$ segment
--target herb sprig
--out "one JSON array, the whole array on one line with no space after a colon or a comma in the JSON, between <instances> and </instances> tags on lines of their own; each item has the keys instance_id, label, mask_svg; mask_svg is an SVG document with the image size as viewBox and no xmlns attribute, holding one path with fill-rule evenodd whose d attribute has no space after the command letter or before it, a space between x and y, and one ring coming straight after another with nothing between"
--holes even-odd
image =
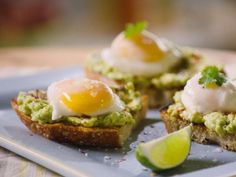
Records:
<instances>
[{"instance_id":1,"label":"herb sprig","mask_svg":"<svg viewBox=\"0 0 236 177\"><path fill-rule=\"evenodd\" d=\"M129 23L127 24L125 29L124 32L125 38L129 38L138 34L148 27L148 23L145 21L141 21L143 22L139 22L132 24L134 23Z\"/></svg>"},{"instance_id":2,"label":"herb sprig","mask_svg":"<svg viewBox=\"0 0 236 177\"><path fill-rule=\"evenodd\" d=\"M201 72L201 77L198 82L199 82L199 84L203 85L204 88L214 88L222 86L226 81L226 79L225 75L221 72L219 68L215 66L208 66L204 68Z\"/></svg>"}]
</instances>

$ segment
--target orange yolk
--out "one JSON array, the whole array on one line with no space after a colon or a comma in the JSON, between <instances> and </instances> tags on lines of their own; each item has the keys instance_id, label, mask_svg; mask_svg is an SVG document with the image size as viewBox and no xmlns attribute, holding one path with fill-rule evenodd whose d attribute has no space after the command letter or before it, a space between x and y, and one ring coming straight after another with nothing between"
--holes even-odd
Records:
<instances>
[{"instance_id":1,"label":"orange yolk","mask_svg":"<svg viewBox=\"0 0 236 177\"><path fill-rule=\"evenodd\" d=\"M112 95L105 85L101 83L99 84L87 86L84 86L80 88L78 92L68 93L64 93L61 100L62 100L63 104L65 105L74 112L81 114L91 114L102 109L105 109L111 106L113 99Z\"/></svg>"},{"instance_id":2,"label":"orange yolk","mask_svg":"<svg viewBox=\"0 0 236 177\"><path fill-rule=\"evenodd\" d=\"M138 48L144 52L144 56L143 61L148 62L155 62L160 60L165 57L166 53L166 52L161 49L155 41L145 36L141 35L137 35L130 39Z\"/></svg>"}]
</instances>

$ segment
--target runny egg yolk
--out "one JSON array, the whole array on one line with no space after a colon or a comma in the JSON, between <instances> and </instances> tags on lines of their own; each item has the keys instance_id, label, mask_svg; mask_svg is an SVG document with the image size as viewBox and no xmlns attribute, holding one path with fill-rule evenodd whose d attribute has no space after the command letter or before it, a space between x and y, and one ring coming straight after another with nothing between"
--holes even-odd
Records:
<instances>
[{"instance_id":1,"label":"runny egg yolk","mask_svg":"<svg viewBox=\"0 0 236 177\"><path fill-rule=\"evenodd\" d=\"M110 91L103 83L95 83L97 84L87 86L83 86L76 92L68 93L64 92L61 100L65 106L72 110L74 112L79 114L83 114L88 115L95 112L99 111L99 110L108 108L112 105L113 99L112 93Z\"/></svg>"},{"instance_id":2,"label":"runny egg yolk","mask_svg":"<svg viewBox=\"0 0 236 177\"><path fill-rule=\"evenodd\" d=\"M125 38L124 34L121 33L117 38L113 41L111 49L119 58L123 58L131 60L140 60L146 62L156 62L162 59L166 56L167 52L166 51L160 44L157 40L155 40L153 36L149 36L146 34L141 33L137 35L133 36L129 38Z\"/></svg>"}]
</instances>

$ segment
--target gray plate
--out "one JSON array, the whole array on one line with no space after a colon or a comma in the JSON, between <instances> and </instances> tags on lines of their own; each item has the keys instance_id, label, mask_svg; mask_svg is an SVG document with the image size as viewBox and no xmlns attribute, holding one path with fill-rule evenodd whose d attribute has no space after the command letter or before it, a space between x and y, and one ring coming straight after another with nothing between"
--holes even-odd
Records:
<instances>
[{"instance_id":1,"label":"gray plate","mask_svg":"<svg viewBox=\"0 0 236 177\"><path fill-rule=\"evenodd\" d=\"M10 150L41 165L58 173L64 176L74 176L115 177L122 176L129 177L162 176L171 176L175 175L195 177L224 176L228 176L236 173L236 153L223 150L217 146L213 145L202 145L193 143L189 157L182 165L172 170L162 172L158 174L153 173L138 163L135 158L134 154L134 150L137 144L142 141L146 141L163 136L166 132L163 124L160 120L158 110L149 112L145 121L132 135L128 140L122 149L95 149L81 148L65 144L61 144L54 142L33 134L24 127L10 107L9 103L11 98L15 96L19 90L28 90L38 88L46 88L49 83L64 78L77 76L82 74L82 70L78 67L74 67L66 69L47 72L25 77L17 77L0 80L0 123L0 145L5 148Z\"/></svg>"}]
</instances>

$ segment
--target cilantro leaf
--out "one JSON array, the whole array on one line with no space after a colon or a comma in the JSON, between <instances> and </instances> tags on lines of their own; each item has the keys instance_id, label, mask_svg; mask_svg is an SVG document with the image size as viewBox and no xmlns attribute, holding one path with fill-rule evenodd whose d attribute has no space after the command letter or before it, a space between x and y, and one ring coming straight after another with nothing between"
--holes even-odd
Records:
<instances>
[{"instance_id":1,"label":"cilantro leaf","mask_svg":"<svg viewBox=\"0 0 236 177\"><path fill-rule=\"evenodd\" d=\"M143 22L139 22L132 24L133 23L128 23L126 26L125 30L124 31L125 38L129 38L140 33L141 32L145 29L147 28L148 24L146 21L141 21Z\"/></svg>"},{"instance_id":2,"label":"cilantro leaf","mask_svg":"<svg viewBox=\"0 0 236 177\"><path fill-rule=\"evenodd\" d=\"M200 82L198 83L204 86L202 87L209 88L213 88L221 86L226 82L226 78L224 74L220 71L218 67L214 66L208 66L204 68L201 72L201 77L198 82Z\"/></svg>"}]
</instances>

